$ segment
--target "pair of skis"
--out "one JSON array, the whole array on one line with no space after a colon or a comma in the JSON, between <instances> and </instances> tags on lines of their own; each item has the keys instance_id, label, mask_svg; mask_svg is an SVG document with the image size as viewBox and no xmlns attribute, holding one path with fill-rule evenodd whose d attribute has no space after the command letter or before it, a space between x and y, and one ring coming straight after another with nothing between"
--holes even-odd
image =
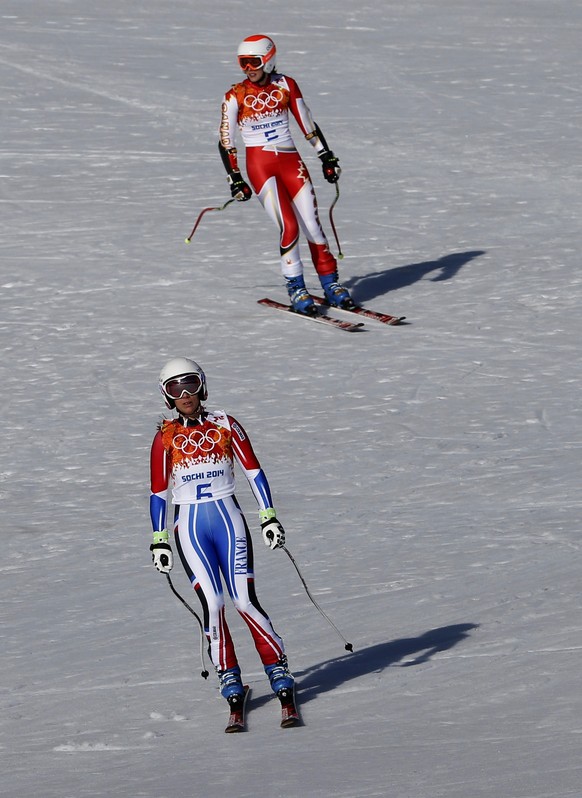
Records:
<instances>
[{"instance_id":1,"label":"pair of skis","mask_svg":"<svg viewBox=\"0 0 582 798\"><path fill-rule=\"evenodd\" d=\"M326 312L332 308L323 297L311 295L318 308L317 315L309 315L296 312L290 305L284 304L266 297L257 301L261 305L275 309L290 312L297 316L340 329L347 332L361 332L365 325L360 321L350 321L332 316ZM386 325L393 326L400 325L406 317L383 313L358 305L348 308L333 308L345 313L363 318L371 319Z\"/></svg>"},{"instance_id":2,"label":"pair of skis","mask_svg":"<svg viewBox=\"0 0 582 798\"><path fill-rule=\"evenodd\" d=\"M250 693L250 686L244 685L244 698L242 704L236 708L231 708L230 714L227 725L225 729L225 733L238 733L246 730L246 709L247 703ZM294 699L291 703L281 705L281 728L289 728L298 725L300 721L299 715L295 705Z\"/></svg>"}]
</instances>

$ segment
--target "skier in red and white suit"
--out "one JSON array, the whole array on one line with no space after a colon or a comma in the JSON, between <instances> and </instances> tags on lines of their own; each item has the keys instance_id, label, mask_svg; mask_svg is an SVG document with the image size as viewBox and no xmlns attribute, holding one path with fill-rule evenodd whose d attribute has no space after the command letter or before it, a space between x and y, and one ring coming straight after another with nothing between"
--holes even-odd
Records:
<instances>
[{"instance_id":1,"label":"skier in red and white suit","mask_svg":"<svg viewBox=\"0 0 582 798\"><path fill-rule=\"evenodd\" d=\"M319 128L314 122L297 83L291 78L275 71L276 46L270 38L262 35L253 35L244 40L238 48L239 64L247 76L245 80L232 86L225 96L222 105L219 148L233 197L240 201L251 199L252 190L243 178L238 164L235 133L238 127L246 150L246 168L250 182L262 205L280 230L281 267L293 308L300 313L315 314L316 307L305 285L299 247L299 235L302 230L307 239L312 259L327 300L334 306L349 307L353 304L347 289L338 282L337 262L330 250L319 218L316 196L308 171L295 146L289 126L289 112L294 117L306 139L310 141L322 162L324 178L331 183L337 183L341 172L337 158L329 148Z\"/></svg>"},{"instance_id":2,"label":"skier in red and white suit","mask_svg":"<svg viewBox=\"0 0 582 798\"><path fill-rule=\"evenodd\" d=\"M255 591L252 542L247 524L235 496L234 461L241 466L258 504L264 542L271 550L285 545L285 534L272 506L270 487L245 431L234 418L221 410L206 411L202 403L207 397L206 377L200 366L191 359L179 357L169 361L162 370L159 384L167 406L178 411L178 418L163 421L154 438L151 451L151 483L150 514L153 528L152 559L158 571L167 575L173 567L171 535L185 570L202 604L210 655L219 677L221 692L233 709L241 705L244 699L243 683L232 637L226 619L222 580L238 612L247 624L272 688L285 708L292 705L294 680L288 668L283 642L259 602ZM169 485L175 510L174 517L168 519L166 495Z\"/></svg>"}]
</instances>

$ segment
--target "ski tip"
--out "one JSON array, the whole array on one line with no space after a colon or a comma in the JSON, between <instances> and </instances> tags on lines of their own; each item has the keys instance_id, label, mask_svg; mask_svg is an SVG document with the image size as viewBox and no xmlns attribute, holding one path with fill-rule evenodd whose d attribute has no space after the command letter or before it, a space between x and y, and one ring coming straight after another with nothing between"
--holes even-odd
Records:
<instances>
[{"instance_id":1,"label":"ski tip","mask_svg":"<svg viewBox=\"0 0 582 798\"><path fill-rule=\"evenodd\" d=\"M225 733L230 734L237 733L241 733L245 731L244 725L239 723L234 723L228 725L225 729Z\"/></svg>"},{"instance_id":2,"label":"ski tip","mask_svg":"<svg viewBox=\"0 0 582 798\"><path fill-rule=\"evenodd\" d=\"M244 696L242 704L237 710L231 711L228 723L224 730L228 734L246 732L246 703L250 690L250 685L244 685Z\"/></svg>"},{"instance_id":3,"label":"ski tip","mask_svg":"<svg viewBox=\"0 0 582 798\"><path fill-rule=\"evenodd\" d=\"M301 725L301 719L296 705L293 690L293 696L291 699L287 694L284 699L282 695L288 691L282 690L277 694L281 701L281 716L280 727L285 729L300 725Z\"/></svg>"},{"instance_id":4,"label":"ski tip","mask_svg":"<svg viewBox=\"0 0 582 798\"><path fill-rule=\"evenodd\" d=\"M281 721L280 727L284 729L292 728L300 725L300 720L298 716L294 717L289 717Z\"/></svg>"}]
</instances>

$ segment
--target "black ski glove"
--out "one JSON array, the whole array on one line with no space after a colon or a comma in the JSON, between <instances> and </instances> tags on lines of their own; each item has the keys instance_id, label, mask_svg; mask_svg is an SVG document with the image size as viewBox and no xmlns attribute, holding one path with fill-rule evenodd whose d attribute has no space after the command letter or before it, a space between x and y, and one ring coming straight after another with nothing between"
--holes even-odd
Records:
<instances>
[{"instance_id":1,"label":"black ski glove","mask_svg":"<svg viewBox=\"0 0 582 798\"><path fill-rule=\"evenodd\" d=\"M231 196L238 201L248 201L252 196L252 191L250 187L242 177L241 172L233 172L228 175L227 179L230 185Z\"/></svg>"},{"instance_id":2,"label":"black ski glove","mask_svg":"<svg viewBox=\"0 0 582 798\"><path fill-rule=\"evenodd\" d=\"M339 165L339 161L332 151L324 151L319 156L322 163L322 167L323 175L327 182L332 183L337 183L341 173L341 169Z\"/></svg>"}]
</instances>

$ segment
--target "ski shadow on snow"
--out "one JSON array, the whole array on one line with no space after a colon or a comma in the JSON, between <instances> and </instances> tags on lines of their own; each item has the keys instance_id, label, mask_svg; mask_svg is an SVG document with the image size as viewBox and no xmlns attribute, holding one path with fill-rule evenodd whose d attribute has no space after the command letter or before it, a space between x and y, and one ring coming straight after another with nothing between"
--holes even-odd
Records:
<instances>
[{"instance_id":1,"label":"ski shadow on snow","mask_svg":"<svg viewBox=\"0 0 582 798\"><path fill-rule=\"evenodd\" d=\"M323 693L331 691L343 684L364 675L382 671L399 663L399 667L410 667L427 662L436 654L450 649L466 639L471 631L478 628L478 624L467 623L447 626L427 631L418 637L401 639L379 644L330 660L319 663L296 674L301 705Z\"/></svg>"},{"instance_id":2,"label":"ski shadow on snow","mask_svg":"<svg viewBox=\"0 0 582 798\"><path fill-rule=\"evenodd\" d=\"M482 250L452 253L435 260L398 267L378 272L373 272L363 276L348 278L342 281L350 290L355 301L362 303L396 290L416 283L432 272L437 273L430 278L433 283L452 279L464 265L476 258L486 253Z\"/></svg>"}]
</instances>

